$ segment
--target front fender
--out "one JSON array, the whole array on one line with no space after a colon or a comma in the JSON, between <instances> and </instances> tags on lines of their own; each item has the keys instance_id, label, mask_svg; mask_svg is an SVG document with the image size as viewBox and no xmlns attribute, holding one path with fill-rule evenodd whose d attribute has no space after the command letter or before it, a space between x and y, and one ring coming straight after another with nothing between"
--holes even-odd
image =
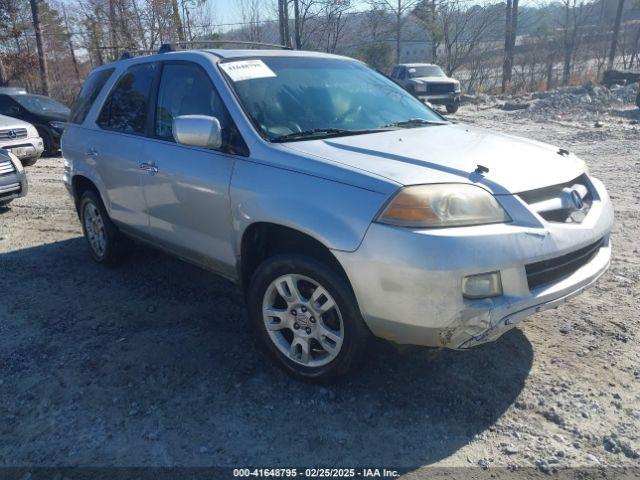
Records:
<instances>
[{"instance_id":1,"label":"front fender","mask_svg":"<svg viewBox=\"0 0 640 480\"><path fill-rule=\"evenodd\" d=\"M242 237L247 227L254 223L261 222L273 223L295 229L311 236L332 250L353 251L358 248L370 224L386 199L387 195L306 174L257 163L239 161L235 167L230 188L230 197L234 231L236 235L234 246L236 255L240 254Z\"/></svg>"}]
</instances>

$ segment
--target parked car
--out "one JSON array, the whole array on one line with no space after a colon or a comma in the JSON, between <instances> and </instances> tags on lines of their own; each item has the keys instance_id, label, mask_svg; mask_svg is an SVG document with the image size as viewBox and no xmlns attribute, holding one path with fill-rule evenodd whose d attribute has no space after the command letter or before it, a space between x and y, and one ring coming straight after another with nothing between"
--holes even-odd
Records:
<instances>
[{"instance_id":1,"label":"parked car","mask_svg":"<svg viewBox=\"0 0 640 480\"><path fill-rule=\"evenodd\" d=\"M426 101L433 105L444 105L448 113L454 113L458 110L460 103L461 90L459 81L447 76L438 65L419 63L411 64L400 64L395 66L391 73L390 78L423 101Z\"/></svg>"},{"instance_id":2,"label":"parked car","mask_svg":"<svg viewBox=\"0 0 640 480\"><path fill-rule=\"evenodd\" d=\"M637 82L640 82L640 71L625 70L609 69L604 72L603 77L602 83L610 89L613 85L625 85Z\"/></svg>"},{"instance_id":3,"label":"parked car","mask_svg":"<svg viewBox=\"0 0 640 480\"><path fill-rule=\"evenodd\" d=\"M251 325L279 366L300 377L327 382L357 367L371 334L397 343L462 349L494 340L529 315L555 307L592 285L608 268L611 252L612 205L603 184L589 174L584 162L564 149L448 121L394 83L357 60L315 52L259 50L202 50L171 51L125 60L96 68L84 84L61 142L67 168L63 180L73 196L91 255L98 264L116 264L128 251L127 237L158 247L237 282L245 293Z\"/></svg>"},{"instance_id":4,"label":"parked car","mask_svg":"<svg viewBox=\"0 0 640 480\"><path fill-rule=\"evenodd\" d=\"M8 150L18 157L24 166L29 166L34 165L43 152L44 148L42 139L39 135L37 129L32 125L26 122L10 117L0 115L0 149Z\"/></svg>"},{"instance_id":5,"label":"parked car","mask_svg":"<svg viewBox=\"0 0 640 480\"><path fill-rule=\"evenodd\" d=\"M46 155L55 155L60 149L60 137L64 128L64 124L68 118L69 110L66 106L49 97L45 96L26 93L8 91L0 92L0 114L19 119L34 125L43 141Z\"/></svg>"},{"instance_id":6,"label":"parked car","mask_svg":"<svg viewBox=\"0 0 640 480\"><path fill-rule=\"evenodd\" d=\"M5 207L12 201L17 198L27 195L28 186L27 177L24 168L18 158L12 153L6 150L0 149L0 208Z\"/></svg>"}]
</instances>

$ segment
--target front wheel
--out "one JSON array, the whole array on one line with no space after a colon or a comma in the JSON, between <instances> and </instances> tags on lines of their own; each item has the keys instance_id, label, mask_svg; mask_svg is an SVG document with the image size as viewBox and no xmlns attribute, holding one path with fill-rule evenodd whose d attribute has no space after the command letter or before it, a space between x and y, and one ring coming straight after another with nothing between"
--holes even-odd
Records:
<instances>
[{"instance_id":1,"label":"front wheel","mask_svg":"<svg viewBox=\"0 0 640 480\"><path fill-rule=\"evenodd\" d=\"M446 109L449 114L453 114L457 112L459 108L459 105L457 104L449 104L451 105L446 105Z\"/></svg>"},{"instance_id":2,"label":"front wheel","mask_svg":"<svg viewBox=\"0 0 640 480\"><path fill-rule=\"evenodd\" d=\"M340 273L313 259L298 255L280 255L266 260L253 275L247 296L250 317L264 346L280 366L298 378L325 383L335 380L354 369L361 359L370 334L361 316L354 296L347 282Z\"/></svg>"},{"instance_id":3,"label":"front wheel","mask_svg":"<svg viewBox=\"0 0 640 480\"><path fill-rule=\"evenodd\" d=\"M35 165L39 157L31 157L33 158L29 158L21 159L21 164L22 162L23 167L29 167Z\"/></svg>"}]
</instances>

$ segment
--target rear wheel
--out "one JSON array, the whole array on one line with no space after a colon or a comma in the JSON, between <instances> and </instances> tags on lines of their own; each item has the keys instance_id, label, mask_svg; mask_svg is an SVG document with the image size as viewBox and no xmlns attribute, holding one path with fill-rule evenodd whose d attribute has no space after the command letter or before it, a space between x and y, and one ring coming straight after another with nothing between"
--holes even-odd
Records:
<instances>
[{"instance_id":1,"label":"rear wheel","mask_svg":"<svg viewBox=\"0 0 640 480\"><path fill-rule=\"evenodd\" d=\"M314 259L298 255L279 255L266 260L255 272L248 291L248 304L250 316L263 344L278 364L288 372L299 378L326 383L337 379L355 368L361 360L369 336L369 332L361 316L351 289L342 275Z\"/></svg>"},{"instance_id":2,"label":"rear wheel","mask_svg":"<svg viewBox=\"0 0 640 480\"><path fill-rule=\"evenodd\" d=\"M89 190L83 193L81 198L79 212L85 238L89 246L90 253L96 262L107 265L114 265L121 262L125 253L126 239L120 232L110 219L101 199L94 191Z\"/></svg>"},{"instance_id":3,"label":"rear wheel","mask_svg":"<svg viewBox=\"0 0 640 480\"><path fill-rule=\"evenodd\" d=\"M448 113L453 114L457 112L459 108L459 105L457 104L449 104L451 105L446 105L446 109Z\"/></svg>"}]
</instances>

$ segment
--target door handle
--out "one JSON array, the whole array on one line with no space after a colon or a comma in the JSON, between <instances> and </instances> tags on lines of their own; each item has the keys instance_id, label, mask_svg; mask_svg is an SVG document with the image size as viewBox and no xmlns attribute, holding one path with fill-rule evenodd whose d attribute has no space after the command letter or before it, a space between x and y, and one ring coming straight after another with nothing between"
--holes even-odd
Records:
<instances>
[{"instance_id":1,"label":"door handle","mask_svg":"<svg viewBox=\"0 0 640 480\"><path fill-rule=\"evenodd\" d=\"M155 166L151 164L144 162L139 165L140 169L145 171L149 173L149 174L153 174L158 173L158 168Z\"/></svg>"},{"instance_id":2,"label":"door handle","mask_svg":"<svg viewBox=\"0 0 640 480\"><path fill-rule=\"evenodd\" d=\"M98 156L98 152L93 148L89 148L86 152L86 155L90 157L94 157Z\"/></svg>"}]
</instances>

